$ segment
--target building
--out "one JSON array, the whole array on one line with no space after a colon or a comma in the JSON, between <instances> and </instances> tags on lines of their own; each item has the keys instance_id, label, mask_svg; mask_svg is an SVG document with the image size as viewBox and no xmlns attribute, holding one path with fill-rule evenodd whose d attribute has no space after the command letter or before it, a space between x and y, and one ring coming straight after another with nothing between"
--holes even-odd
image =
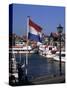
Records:
<instances>
[{"instance_id":1,"label":"building","mask_svg":"<svg viewBox=\"0 0 67 90\"><path fill-rule=\"evenodd\" d=\"M59 47L60 46L59 39L59 34L57 33L51 32L50 34L50 38L49 39L50 45L51 45ZM62 33L61 38L61 48L65 48L65 35L66 34Z\"/></svg>"}]
</instances>

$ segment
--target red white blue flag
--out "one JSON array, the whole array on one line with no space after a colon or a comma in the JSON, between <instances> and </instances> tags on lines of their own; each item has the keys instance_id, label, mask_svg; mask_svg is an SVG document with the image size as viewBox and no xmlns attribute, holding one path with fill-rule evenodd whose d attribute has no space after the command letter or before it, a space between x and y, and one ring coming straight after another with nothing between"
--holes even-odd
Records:
<instances>
[{"instance_id":1,"label":"red white blue flag","mask_svg":"<svg viewBox=\"0 0 67 90\"><path fill-rule=\"evenodd\" d=\"M41 42L42 32L42 28L31 20L30 18L29 21L29 31L28 38L31 40L38 41L36 42Z\"/></svg>"}]
</instances>

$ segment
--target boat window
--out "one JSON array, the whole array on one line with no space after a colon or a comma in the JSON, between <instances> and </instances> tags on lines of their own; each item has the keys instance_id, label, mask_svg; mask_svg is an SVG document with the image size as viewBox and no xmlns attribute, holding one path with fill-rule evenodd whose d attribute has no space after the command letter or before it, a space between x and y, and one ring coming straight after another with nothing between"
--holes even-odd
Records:
<instances>
[{"instance_id":1,"label":"boat window","mask_svg":"<svg viewBox=\"0 0 67 90\"><path fill-rule=\"evenodd\" d=\"M65 54L61 54L62 57L65 57Z\"/></svg>"},{"instance_id":2,"label":"boat window","mask_svg":"<svg viewBox=\"0 0 67 90\"><path fill-rule=\"evenodd\" d=\"M52 47L49 47L49 50L52 50Z\"/></svg>"}]
</instances>

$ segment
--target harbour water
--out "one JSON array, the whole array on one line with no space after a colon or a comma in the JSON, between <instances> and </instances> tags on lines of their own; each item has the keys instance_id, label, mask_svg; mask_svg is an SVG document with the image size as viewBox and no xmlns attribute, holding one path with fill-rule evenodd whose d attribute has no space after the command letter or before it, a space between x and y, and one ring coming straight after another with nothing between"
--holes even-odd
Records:
<instances>
[{"instance_id":1,"label":"harbour water","mask_svg":"<svg viewBox=\"0 0 67 90\"><path fill-rule=\"evenodd\" d=\"M48 59L44 57L39 55L40 54L28 54L28 62L27 69L28 71L27 76L29 80L31 80L38 77L42 76L53 75L57 75L55 76L59 75L60 71L59 70L59 62L52 59ZM22 63L20 64L24 64L26 59L26 55L24 54L16 54L15 57L17 62ZM62 74L65 74L65 63L62 63ZM23 69L25 73L25 66Z\"/></svg>"}]
</instances>

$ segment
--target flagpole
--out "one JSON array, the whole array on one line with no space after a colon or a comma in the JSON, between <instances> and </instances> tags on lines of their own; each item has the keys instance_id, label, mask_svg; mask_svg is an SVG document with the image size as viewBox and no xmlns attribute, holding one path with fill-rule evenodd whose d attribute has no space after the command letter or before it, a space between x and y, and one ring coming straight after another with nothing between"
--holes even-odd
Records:
<instances>
[{"instance_id":1,"label":"flagpole","mask_svg":"<svg viewBox=\"0 0 67 90\"><path fill-rule=\"evenodd\" d=\"M26 71L25 69L26 79L27 79L28 70L27 65L28 67L28 38L29 26L29 16L27 16L27 41L26 45L27 49L26 56Z\"/></svg>"}]
</instances>

